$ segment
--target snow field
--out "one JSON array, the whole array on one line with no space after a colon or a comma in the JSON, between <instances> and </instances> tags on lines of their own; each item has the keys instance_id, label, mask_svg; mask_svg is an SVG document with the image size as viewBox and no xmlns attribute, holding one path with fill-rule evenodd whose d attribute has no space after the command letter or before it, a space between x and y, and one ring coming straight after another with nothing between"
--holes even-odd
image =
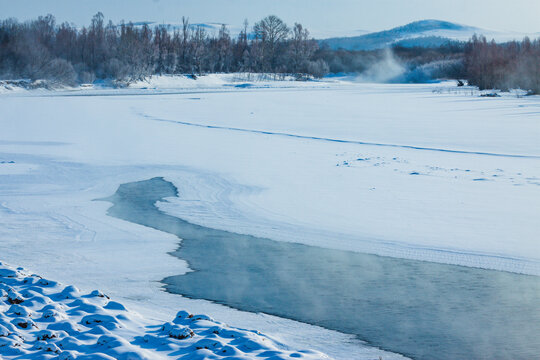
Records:
<instances>
[{"instance_id":1,"label":"snow field","mask_svg":"<svg viewBox=\"0 0 540 360\"><path fill-rule=\"evenodd\" d=\"M190 271L188 264L166 254L178 248L178 238L106 216L107 203L93 200L113 195L119 184L162 176L180 190L179 197L158 205L166 212L204 226L330 248L536 274L540 274L539 224L540 134L538 97L479 98L472 89L456 89L453 84L407 85L360 84L341 81L308 82L268 82L268 86L234 87L251 81L211 80L204 87L170 84L161 86L156 78L154 84L140 84L140 88L51 91L24 91L0 95L0 251L3 259L89 291L98 288L158 324L172 318L178 308L210 315L234 326L259 329L283 344L317 349L341 359L402 358L364 345L349 336L261 314L246 314L219 305L164 293L158 280Z\"/></svg>"}]
</instances>

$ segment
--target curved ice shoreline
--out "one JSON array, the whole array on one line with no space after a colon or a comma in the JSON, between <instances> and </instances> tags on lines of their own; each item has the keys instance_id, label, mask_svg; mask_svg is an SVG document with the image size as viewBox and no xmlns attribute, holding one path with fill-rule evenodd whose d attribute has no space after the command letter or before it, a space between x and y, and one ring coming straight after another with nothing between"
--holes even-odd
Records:
<instances>
[{"instance_id":1,"label":"curved ice shoreline","mask_svg":"<svg viewBox=\"0 0 540 360\"><path fill-rule=\"evenodd\" d=\"M185 311L179 311L172 322L154 323L128 310L120 303L114 301L97 289L88 294L81 294L76 287L64 285L27 272L21 268L16 269L0 262L0 359L83 359L98 359L137 360L142 359L218 359L230 357L241 359L330 359L327 355L311 350L296 351L287 349L259 332L230 327L205 315L193 315Z\"/></svg>"},{"instance_id":2,"label":"curved ice shoreline","mask_svg":"<svg viewBox=\"0 0 540 360\"><path fill-rule=\"evenodd\" d=\"M540 259L482 250L470 250L436 244L428 245L417 244L413 241L404 241L373 237L368 234L361 236L347 232L347 229L325 228L311 224L293 223L279 215L267 211L251 200L264 192L260 189L233 182L216 174L183 173L179 176L171 173L163 178L183 190L176 196L156 203L157 208L167 214L197 225L246 235L314 246L328 247L332 249L404 259L424 261L482 269L503 271L518 274L540 276ZM329 247L328 239L332 239Z\"/></svg>"}]
</instances>

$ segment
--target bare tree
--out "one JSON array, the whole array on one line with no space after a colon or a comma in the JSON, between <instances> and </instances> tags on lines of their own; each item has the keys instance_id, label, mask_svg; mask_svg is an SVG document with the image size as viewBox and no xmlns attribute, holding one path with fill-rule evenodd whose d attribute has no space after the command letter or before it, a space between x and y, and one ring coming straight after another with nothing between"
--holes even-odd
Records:
<instances>
[{"instance_id":1,"label":"bare tree","mask_svg":"<svg viewBox=\"0 0 540 360\"><path fill-rule=\"evenodd\" d=\"M205 48L207 37L206 30L202 26L198 26L194 32L192 37L193 59L193 67L191 72L201 75L203 71L203 64L205 56Z\"/></svg>"},{"instance_id":2,"label":"bare tree","mask_svg":"<svg viewBox=\"0 0 540 360\"><path fill-rule=\"evenodd\" d=\"M310 60L315 52L318 48L317 42L314 40L309 38L309 31L300 24L295 22L292 32L292 37L289 46L289 55L290 67L294 73L307 73Z\"/></svg>"},{"instance_id":3,"label":"bare tree","mask_svg":"<svg viewBox=\"0 0 540 360\"><path fill-rule=\"evenodd\" d=\"M217 41L217 59L215 60L216 66L216 70L220 72L226 72L230 71L231 63L232 50L231 49L231 39L229 31L226 25L222 23L219 33Z\"/></svg>"},{"instance_id":4,"label":"bare tree","mask_svg":"<svg viewBox=\"0 0 540 360\"><path fill-rule=\"evenodd\" d=\"M180 42L180 60L178 66L180 72L184 72L188 71L188 68L191 68L190 53L190 38L191 30L189 22L189 18L182 17L182 26Z\"/></svg>"},{"instance_id":5,"label":"bare tree","mask_svg":"<svg viewBox=\"0 0 540 360\"><path fill-rule=\"evenodd\" d=\"M274 15L270 15L256 23L253 28L256 39L260 40L262 44L264 64L266 71L274 71L277 67L278 63L277 63L279 52L277 51L287 38L290 31L286 24L278 17Z\"/></svg>"},{"instance_id":6,"label":"bare tree","mask_svg":"<svg viewBox=\"0 0 540 360\"><path fill-rule=\"evenodd\" d=\"M103 63L105 56L105 50L104 46L105 42L104 20L104 16L100 11L92 18L88 33L88 40L90 60L90 66L94 71L97 70L99 65Z\"/></svg>"}]
</instances>

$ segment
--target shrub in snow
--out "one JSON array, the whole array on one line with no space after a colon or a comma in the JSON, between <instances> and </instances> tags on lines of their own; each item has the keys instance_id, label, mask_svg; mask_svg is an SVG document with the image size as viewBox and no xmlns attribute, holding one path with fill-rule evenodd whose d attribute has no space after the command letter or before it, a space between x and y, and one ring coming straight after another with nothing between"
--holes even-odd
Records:
<instances>
[{"instance_id":1,"label":"shrub in snow","mask_svg":"<svg viewBox=\"0 0 540 360\"><path fill-rule=\"evenodd\" d=\"M75 360L77 357L75 352L73 351L63 351L59 354L58 359L59 360Z\"/></svg>"},{"instance_id":2,"label":"shrub in snow","mask_svg":"<svg viewBox=\"0 0 540 360\"><path fill-rule=\"evenodd\" d=\"M79 293L80 293L78 289L76 287L72 286L68 286L64 288L59 295L61 297L64 299L73 299L78 298Z\"/></svg>"},{"instance_id":3,"label":"shrub in snow","mask_svg":"<svg viewBox=\"0 0 540 360\"><path fill-rule=\"evenodd\" d=\"M12 320L11 323L15 325L19 328L27 330L31 330L33 328L37 328L37 325L31 319L25 318L16 318Z\"/></svg>"},{"instance_id":4,"label":"shrub in snow","mask_svg":"<svg viewBox=\"0 0 540 360\"><path fill-rule=\"evenodd\" d=\"M124 346L128 344L128 342L124 339L118 336L110 335L104 335L100 336L96 343L97 345L104 346L110 348L115 348L119 346Z\"/></svg>"},{"instance_id":5,"label":"shrub in snow","mask_svg":"<svg viewBox=\"0 0 540 360\"><path fill-rule=\"evenodd\" d=\"M179 311L173 321L175 323L185 323L192 322L197 320L201 320L214 321L212 318L206 315L202 314L194 315L189 313L185 311Z\"/></svg>"},{"instance_id":6,"label":"shrub in snow","mask_svg":"<svg viewBox=\"0 0 540 360\"><path fill-rule=\"evenodd\" d=\"M66 333L62 332L54 331L47 329L43 330L41 330L36 333L36 340L46 341L51 339L60 338L61 334L66 335L68 335Z\"/></svg>"},{"instance_id":7,"label":"shrub in snow","mask_svg":"<svg viewBox=\"0 0 540 360\"><path fill-rule=\"evenodd\" d=\"M17 271L10 269L0 269L0 277L7 277L9 278L16 277L18 273L17 272Z\"/></svg>"},{"instance_id":8,"label":"shrub in snow","mask_svg":"<svg viewBox=\"0 0 540 360\"><path fill-rule=\"evenodd\" d=\"M83 71L78 73L78 79L79 83L84 84L92 84L96 79L96 77L94 73L93 72Z\"/></svg>"},{"instance_id":9,"label":"shrub in snow","mask_svg":"<svg viewBox=\"0 0 540 360\"><path fill-rule=\"evenodd\" d=\"M105 294L98 290L94 290L89 294L92 296L96 297L100 297L110 299L109 296L105 295Z\"/></svg>"},{"instance_id":10,"label":"shrub in snow","mask_svg":"<svg viewBox=\"0 0 540 360\"><path fill-rule=\"evenodd\" d=\"M93 326L98 325L98 324L105 327L105 328L110 329L118 327L118 323L117 319L113 316L109 315L95 314L91 314L93 315L88 315L84 317L81 321L81 324L92 327Z\"/></svg>"},{"instance_id":11,"label":"shrub in snow","mask_svg":"<svg viewBox=\"0 0 540 360\"><path fill-rule=\"evenodd\" d=\"M41 278L38 282L41 286L53 287L57 285L58 283L53 281Z\"/></svg>"},{"instance_id":12,"label":"shrub in snow","mask_svg":"<svg viewBox=\"0 0 540 360\"><path fill-rule=\"evenodd\" d=\"M216 339L210 339L206 338L208 339L202 339L198 341L194 344L192 345L197 349L220 349L225 345L220 340Z\"/></svg>"},{"instance_id":13,"label":"shrub in snow","mask_svg":"<svg viewBox=\"0 0 540 360\"><path fill-rule=\"evenodd\" d=\"M10 335L11 333L6 327L1 324L0 325L0 337L6 337Z\"/></svg>"},{"instance_id":14,"label":"shrub in snow","mask_svg":"<svg viewBox=\"0 0 540 360\"><path fill-rule=\"evenodd\" d=\"M20 304L25 301L24 300L24 299L21 294L20 294L16 291L12 289L9 289L7 292L7 299L10 305L11 304Z\"/></svg>"},{"instance_id":15,"label":"shrub in snow","mask_svg":"<svg viewBox=\"0 0 540 360\"><path fill-rule=\"evenodd\" d=\"M37 342L36 342L33 349L36 350L42 350L46 352L59 353L60 351L59 347L56 344L43 341L39 341Z\"/></svg>"},{"instance_id":16,"label":"shrub in snow","mask_svg":"<svg viewBox=\"0 0 540 360\"><path fill-rule=\"evenodd\" d=\"M67 319L67 315L54 309L49 309L42 312L42 316L39 321L46 322L56 322L60 320Z\"/></svg>"},{"instance_id":17,"label":"shrub in snow","mask_svg":"<svg viewBox=\"0 0 540 360\"><path fill-rule=\"evenodd\" d=\"M72 85L76 85L77 75L71 63L63 59L58 58L47 62L43 67L33 74L33 79L45 79L49 80L63 84Z\"/></svg>"},{"instance_id":18,"label":"shrub in snow","mask_svg":"<svg viewBox=\"0 0 540 360\"><path fill-rule=\"evenodd\" d=\"M185 311L182 310L177 313L174 320L172 321L175 323L181 323L188 319L188 318L194 316L189 313Z\"/></svg>"},{"instance_id":19,"label":"shrub in snow","mask_svg":"<svg viewBox=\"0 0 540 360\"><path fill-rule=\"evenodd\" d=\"M189 328L184 326L179 325L175 325L170 328L168 332L169 336L170 337L181 340L192 337L195 335L193 331Z\"/></svg>"},{"instance_id":20,"label":"shrub in snow","mask_svg":"<svg viewBox=\"0 0 540 360\"><path fill-rule=\"evenodd\" d=\"M30 310L25 307L15 304L13 305L11 305L11 306L6 313L8 315L14 315L24 317L30 317L32 313L31 312Z\"/></svg>"}]
</instances>

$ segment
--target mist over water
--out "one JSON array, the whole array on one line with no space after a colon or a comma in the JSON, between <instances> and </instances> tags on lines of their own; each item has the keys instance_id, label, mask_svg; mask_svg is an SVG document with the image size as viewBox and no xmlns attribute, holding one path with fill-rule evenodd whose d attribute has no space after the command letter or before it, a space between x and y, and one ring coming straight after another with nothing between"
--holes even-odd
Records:
<instances>
[{"instance_id":1,"label":"mist over water","mask_svg":"<svg viewBox=\"0 0 540 360\"><path fill-rule=\"evenodd\" d=\"M359 82L378 83L388 83L400 78L405 74L407 70L403 64L396 57L391 49L387 48L384 52L382 59L370 65L367 69L357 76L355 80Z\"/></svg>"},{"instance_id":2,"label":"mist over water","mask_svg":"<svg viewBox=\"0 0 540 360\"><path fill-rule=\"evenodd\" d=\"M148 180L121 185L116 193L107 200L113 203L109 215L177 235L182 240L179 248L173 255L186 260L194 271L183 275L171 276L163 280L167 291L193 298L206 299L246 311L267 313L304 322L355 335L371 344L418 359L534 359L540 354L540 277L417 261L391 258L282 242L202 227L163 213L154 204L164 198L177 195L177 189L170 183L158 177Z\"/></svg>"}]
</instances>

